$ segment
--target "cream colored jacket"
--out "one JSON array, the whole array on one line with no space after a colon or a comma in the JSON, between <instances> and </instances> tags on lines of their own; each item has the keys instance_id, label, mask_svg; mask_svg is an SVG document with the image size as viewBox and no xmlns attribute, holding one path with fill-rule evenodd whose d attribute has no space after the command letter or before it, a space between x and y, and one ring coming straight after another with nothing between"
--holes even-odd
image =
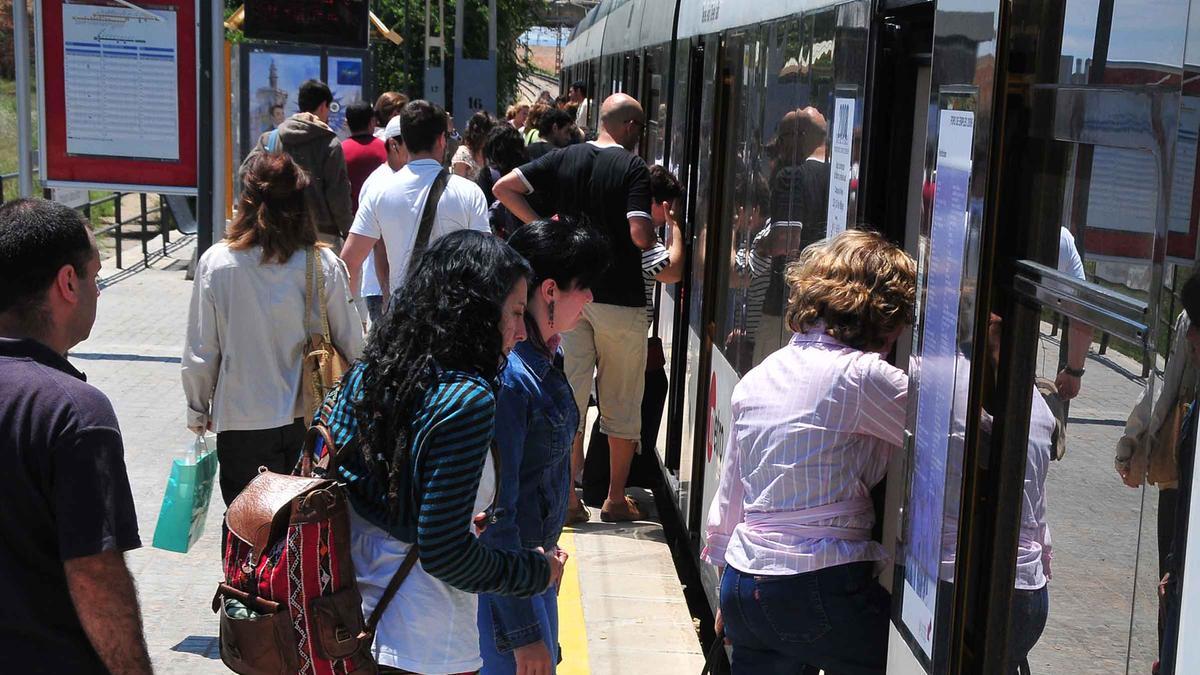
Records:
<instances>
[{"instance_id":1,"label":"cream colored jacket","mask_svg":"<svg viewBox=\"0 0 1200 675\"><path fill-rule=\"evenodd\" d=\"M298 250L286 264L262 264L260 247L236 251L219 242L207 251L197 263L182 363L182 380L187 402L187 425L195 430L211 423L214 432L269 429L284 426L305 415L301 386L301 360L307 332L321 332L316 302L306 322L303 316L306 291L306 252ZM349 362L360 358L363 347L363 322L351 302L345 265L330 249L320 248L320 260L325 276L325 295L332 340Z\"/></svg>"}]
</instances>

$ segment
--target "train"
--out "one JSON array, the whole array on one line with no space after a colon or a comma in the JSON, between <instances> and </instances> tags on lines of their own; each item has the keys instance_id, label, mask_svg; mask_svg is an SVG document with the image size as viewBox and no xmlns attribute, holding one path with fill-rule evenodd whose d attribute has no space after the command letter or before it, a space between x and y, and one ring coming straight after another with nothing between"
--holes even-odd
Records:
<instances>
[{"instance_id":1,"label":"train","mask_svg":"<svg viewBox=\"0 0 1200 675\"><path fill-rule=\"evenodd\" d=\"M1112 469L1112 456L1140 399L1159 391L1178 308L1177 290L1198 259L1197 143L1200 113L1200 12L1190 12L1190 0L1156 2L1154 28L1125 21L1147 6L1134 0L1102 3L1098 12L1040 0L603 0L576 26L564 48L560 82L586 84L594 130L603 98L622 91L641 101L648 121L640 156L673 172L685 187L682 217L688 253L683 281L656 288L653 335L663 340L669 389L655 450L685 554L696 568L710 609L718 605L718 570L701 560L706 515L716 491L730 424L730 399L740 378L787 342L785 267L805 246L847 228L872 227L901 245L919 261L917 321L888 358L910 374L908 438L876 492L877 537L891 553L879 576L893 598L888 673L1001 672L1009 639L1017 546L1021 529L1031 392L1036 381L1060 382L1072 339L1090 348L1080 391L1063 420L1072 449L1046 478L1057 562L1047 627L1024 667L1035 672L1082 672L1086 661L1102 672L1147 672L1159 656L1156 588L1164 543L1152 525L1168 516L1153 485L1124 489ZM1088 508L1115 514L1107 539L1097 536ZM1085 272L1072 277L1060 263L1067 247L1078 249ZM1176 663L1200 665L1198 648L1182 644ZM1200 615L1183 613L1184 628L1200 629Z\"/></svg>"}]
</instances>

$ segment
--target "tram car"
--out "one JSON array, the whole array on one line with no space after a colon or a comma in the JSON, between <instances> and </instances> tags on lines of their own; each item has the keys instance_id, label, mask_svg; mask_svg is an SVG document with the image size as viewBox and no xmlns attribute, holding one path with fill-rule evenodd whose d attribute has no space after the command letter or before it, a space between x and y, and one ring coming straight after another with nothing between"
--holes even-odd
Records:
<instances>
[{"instance_id":1,"label":"tram car","mask_svg":"<svg viewBox=\"0 0 1200 675\"><path fill-rule=\"evenodd\" d=\"M1200 15L1186 0L1116 0L1089 6L1041 0L848 0L604 0L577 26L564 50L562 84L586 83L594 130L602 99L626 91L642 102L649 124L639 152L648 163L666 165L686 187L683 221L688 253L683 281L656 289L654 332L663 341L670 387L655 450L666 488L710 607L717 607L718 571L698 558L730 428L730 397L740 378L789 341L783 271L805 246L847 228L872 228L904 246L920 267L916 322L888 358L909 374L907 443L892 456L886 480L875 492L876 537L890 551L879 580L893 594L888 673L1002 672L1012 627L1017 559L1028 515L1030 419L1036 382L1054 382L1067 411L1059 415L1067 449L1041 476L1054 554L1047 625L1023 666L1030 673L1149 673L1160 655L1158 582L1186 505L1171 505L1171 489L1191 475L1138 476L1123 482L1113 465L1144 445L1146 421L1164 405L1164 377L1187 356L1179 325L1178 291L1197 260L1197 138L1200 121ZM1200 672L1200 646L1181 644L1175 672ZM1181 612L1180 636L1200 632L1200 596ZM1195 534L1173 545L1200 566Z\"/></svg>"}]
</instances>

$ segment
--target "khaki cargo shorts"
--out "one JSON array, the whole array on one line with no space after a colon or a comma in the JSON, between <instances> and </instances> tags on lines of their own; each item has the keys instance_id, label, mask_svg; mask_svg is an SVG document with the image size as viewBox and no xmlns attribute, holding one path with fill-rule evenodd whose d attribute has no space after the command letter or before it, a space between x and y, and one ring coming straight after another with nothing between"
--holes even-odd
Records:
<instances>
[{"instance_id":1,"label":"khaki cargo shorts","mask_svg":"<svg viewBox=\"0 0 1200 675\"><path fill-rule=\"evenodd\" d=\"M645 384L648 326L645 308L592 303L586 306L577 328L563 335L565 373L574 393L574 398L580 413L579 434L585 430L587 406L595 376L600 415L599 422L601 431L611 437L637 441L641 436L641 407Z\"/></svg>"}]
</instances>

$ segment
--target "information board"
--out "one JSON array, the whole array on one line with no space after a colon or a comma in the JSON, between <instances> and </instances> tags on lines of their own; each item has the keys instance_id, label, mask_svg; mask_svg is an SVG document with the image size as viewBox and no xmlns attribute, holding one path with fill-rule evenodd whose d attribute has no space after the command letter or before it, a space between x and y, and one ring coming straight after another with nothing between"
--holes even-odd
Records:
<instances>
[{"instance_id":1,"label":"information board","mask_svg":"<svg viewBox=\"0 0 1200 675\"><path fill-rule=\"evenodd\" d=\"M369 36L369 8L367 0L247 0L244 5L245 13L243 31L247 38L309 44L320 46L367 48Z\"/></svg>"},{"instance_id":2,"label":"information board","mask_svg":"<svg viewBox=\"0 0 1200 675\"><path fill-rule=\"evenodd\" d=\"M855 98L836 97L832 122L831 157L831 177L829 185L827 213L827 236L832 237L846 229L850 202L850 185L853 158L852 152L855 123Z\"/></svg>"},{"instance_id":3,"label":"information board","mask_svg":"<svg viewBox=\"0 0 1200 675\"><path fill-rule=\"evenodd\" d=\"M39 86L42 108L42 163L47 186L130 189L194 195L197 177L196 114L196 35L194 2L179 0L145 0L135 7L100 0L41 0L38 4Z\"/></svg>"},{"instance_id":4,"label":"information board","mask_svg":"<svg viewBox=\"0 0 1200 675\"><path fill-rule=\"evenodd\" d=\"M944 109L940 111L934 198L919 355L920 366L909 506L905 521L902 620L927 657L931 657L942 546L947 457L955 405L956 377L967 375L959 372L959 320L964 254L968 227L974 112Z\"/></svg>"}]
</instances>

